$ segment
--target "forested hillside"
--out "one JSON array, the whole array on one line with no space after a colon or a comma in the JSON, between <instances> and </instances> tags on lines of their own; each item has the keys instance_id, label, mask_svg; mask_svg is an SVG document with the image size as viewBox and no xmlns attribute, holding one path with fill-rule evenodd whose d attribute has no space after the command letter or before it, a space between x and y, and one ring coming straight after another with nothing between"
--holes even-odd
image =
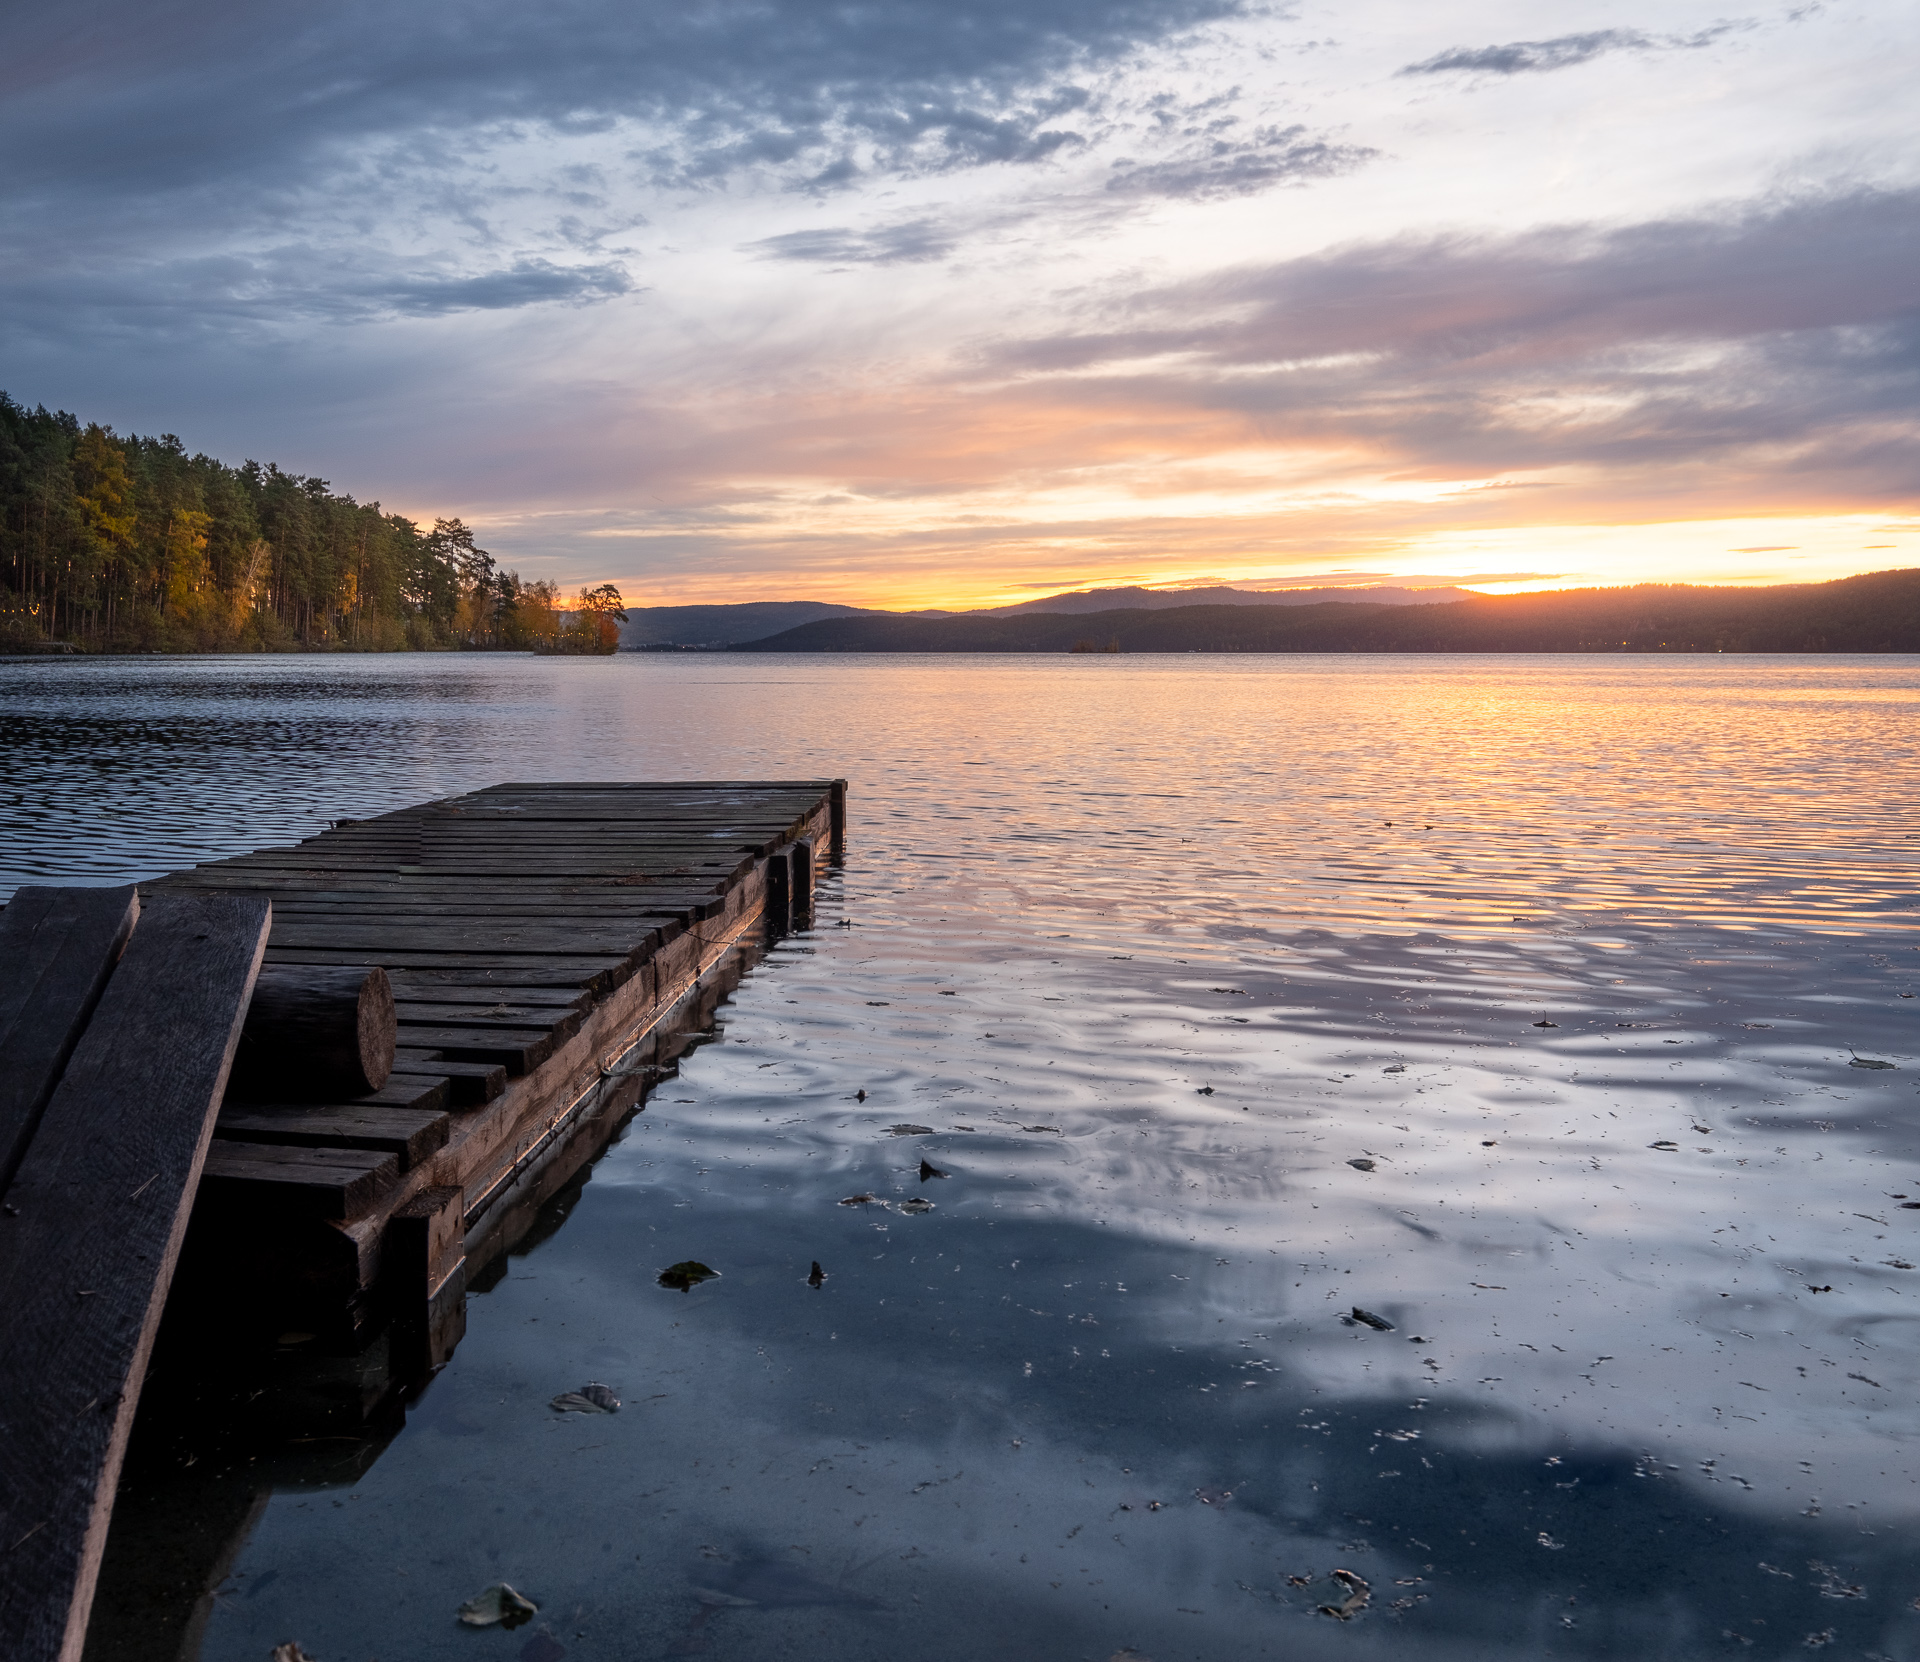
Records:
<instances>
[{"instance_id":1,"label":"forested hillside","mask_svg":"<svg viewBox=\"0 0 1920 1662\"><path fill-rule=\"evenodd\" d=\"M248 461L237 468L186 449L176 436L123 436L60 411L28 410L0 391L0 651L67 641L84 650L406 649L455 646L608 649L607 590L582 599L584 628L571 629L556 586L501 570L458 519L437 521L432 530L332 489L328 482Z\"/></svg>"}]
</instances>

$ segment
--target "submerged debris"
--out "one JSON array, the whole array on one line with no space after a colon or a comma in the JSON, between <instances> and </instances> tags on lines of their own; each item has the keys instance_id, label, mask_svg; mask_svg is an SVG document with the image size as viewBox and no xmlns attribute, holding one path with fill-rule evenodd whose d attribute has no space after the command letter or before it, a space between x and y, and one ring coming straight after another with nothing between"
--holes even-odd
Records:
<instances>
[{"instance_id":1,"label":"submerged debris","mask_svg":"<svg viewBox=\"0 0 1920 1662\"><path fill-rule=\"evenodd\" d=\"M269 1662L317 1662L314 1658L308 1655L297 1641L288 1641L273 1648Z\"/></svg>"},{"instance_id":2,"label":"submerged debris","mask_svg":"<svg viewBox=\"0 0 1920 1662\"><path fill-rule=\"evenodd\" d=\"M697 1261L687 1260L671 1266L658 1275L658 1284L668 1289L689 1292L693 1286L705 1281L718 1278L720 1273Z\"/></svg>"},{"instance_id":3,"label":"submerged debris","mask_svg":"<svg viewBox=\"0 0 1920 1662\"><path fill-rule=\"evenodd\" d=\"M1355 1305L1350 1312L1352 1320L1378 1331L1386 1332L1395 1331L1394 1325L1379 1316Z\"/></svg>"},{"instance_id":4,"label":"submerged debris","mask_svg":"<svg viewBox=\"0 0 1920 1662\"><path fill-rule=\"evenodd\" d=\"M1371 1596L1370 1584L1354 1572L1342 1568L1331 1571L1331 1578L1345 1594L1339 1603L1324 1604L1318 1607L1320 1613L1345 1622L1369 1605Z\"/></svg>"},{"instance_id":5,"label":"submerged debris","mask_svg":"<svg viewBox=\"0 0 1920 1662\"><path fill-rule=\"evenodd\" d=\"M519 1662L560 1662L567 1654L566 1649L555 1638L549 1628L543 1626L522 1648L519 1654Z\"/></svg>"},{"instance_id":6,"label":"submerged debris","mask_svg":"<svg viewBox=\"0 0 1920 1662\"><path fill-rule=\"evenodd\" d=\"M1375 1163L1372 1159L1364 1158L1351 1158L1345 1162L1355 1169L1365 1172L1374 1171Z\"/></svg>"},{"instance_id":7,"label":"submerged debris","mask_svg":"<svg viewBox=\"0 0 1920 1662\"><path fill-rule=\"evenodd\" d=\"M608 1386L598 1383L588 1383L577 1390L563 1393L551 1399L550 1407L559 1412L610 1413L618 1411L622 1402Z\"/></svg>"},{"instance_id":8,"label":"submerged debris","mask_svg":"<svg viewBox=\"0 0 1920 1662\"><path fill-rule=\"evenodd\" d=\"M483 1627L497 1624L509 1629L522 1625L537 1613L537 1606L503 1582L490 1587L461 1605L458 1611L458 1619L465 1625Z\"/></svg>"},{"instance_id":9,"label":"submerged debris","mask_svg":"<svg viewBox=\"0 0 1920 1662\"><path fill-rule=\"evenodd\" d=\"M819 1261L812 1261L810 1272L806 1283L811 1287L817 1289L824 1283L826 1276Z\"/></svg>"}]
</instances>

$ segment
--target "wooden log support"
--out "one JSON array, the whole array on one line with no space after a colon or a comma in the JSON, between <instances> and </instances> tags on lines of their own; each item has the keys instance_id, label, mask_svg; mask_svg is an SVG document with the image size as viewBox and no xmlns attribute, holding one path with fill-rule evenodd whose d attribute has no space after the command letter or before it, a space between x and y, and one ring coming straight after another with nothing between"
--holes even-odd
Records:
<instances>
[{"instance_id":1,"label":"wooden log support","mask_svg":"<svg viewBox=\"0 0 1920 1662\"><path fill-rule=\"evenodd\" d=\"M765 896L763 914L768 937L776 938L788 932L792 925L791 845L776 849L767 859L765 879Z\"/></svg>"},{"instance_id":2,"label":"wooden log support","mask_svg":"<svg viewBox=\"0 0 1920 1662\"><path fill-rule=\"evenodd\" d=\"M834 779L829 785L829 832L831 857L837 861L844 855L846 825L846 803L848 784L847 779Z\"/></svg>"},{"instance_id":3,"label":"wooden log support","mask_svg":"<svg viewBox=\"0 0 1920 1662\"><path fill-rule=\"evenodd\" d=\"M385 1296L393 1324L390 1356L398 1379L418 1379L444 1364L465 1331L466 1252L464 1191L455 1186L439 1186L419 1191L397 1209L387 1224L381 1260Z\"/></svg>"},{"instance_id":4,"label":"wooden log support","mask_svg":"<svg viewBox=\"0 0 1920 1662\"><path fill-rule=\"evenodd\" d=\"M130 935L140 908L132 887L97 889L29 887L20 889L0 915L0 1191L17 1168L48 1101Z\"/></svg>"},{"instance_id":5,"label":"wooden log support","mask_svg":"<svg viewBox=\"0 0 1920 1662\"><path fill-rule=\"evenodd\" d=\"M0 1208L0 1474L0 1654L10 1662L78 1662L116 1485L145 1369L270 926L270 905L259 897L167 895L150 901L47 1103Z\"/></svg>"},{"instance_id":6,"label":"wooden log support","mask_svg":"<svg viewBox=\"0 0 1920 1662\"><path fill-rule=\"evenodd\" d=\"M790 854L793 926L798 929L810 926L812 918L814 883L814 850L811 841L803 839L793 843Z\"/></svg>"},{"instance_id":7,"label":"wooden log support","mask_svg":"<svg viewBox=\"0 0 1920 1662\"><path fill-rule=\"evenodd\" d=\"M242 1100L335 1101L381 1090L392 1070L397 1030L395 1002L385 969L270 964L259 975L235 1062L233 1090Z\"/></svg>"}]
</instances>

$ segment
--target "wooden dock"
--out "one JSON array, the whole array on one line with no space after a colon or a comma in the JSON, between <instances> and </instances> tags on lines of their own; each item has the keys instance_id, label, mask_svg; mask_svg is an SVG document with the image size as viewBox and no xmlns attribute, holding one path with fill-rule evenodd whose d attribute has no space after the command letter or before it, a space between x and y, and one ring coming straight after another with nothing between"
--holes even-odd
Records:
<instances>
[{"instance_id":1,"label":"wooden dock","mask_svg":"<svg viewBox=\"0 0 1920 1662\"><path fill-rule=\"evenodd\" d=\"M503 1242L502 1221L560 1181L552 1167L582 1121L614 1121L639 1097L652 1057L705 976L750 929L783 930L810 905L813 873L843 829L844 785L841 781L698 784L509 784L334 828L291 849L259 852L177 873L151 886L153 893L249 893L272 899L266 965L381 966L392 984L398 1021L394 1071L381 1091L349 1101L226 1103L215 1125L181 1271L182 1292L258 1312L262 1320L344 1337L394 1315L442 1351L468 1272Z\"/></svg>"},{"instance_id":2,"label":"wooden dock","mask_svg":"<svg viewBox=\"0 0 1920 1662\"><path fill-rule=\"evenodd\" d=\"M384 1334L387 1378L402 1382L443 1360L463 1330L466 1279L530 1225L540 1205L596 1153L721 992L744 941L808 922L816 870L844 837L845 781L508 784L333 828L298 845L219 861L80 903L75 918L42 917L29 889L0 915L0 948L29 939L0 969L0 1295L9 1305L0 1423L0 1654L25 1662L78 1658L122 1455L163 1303L188 1306L269 1333L297 1327L349 1346ZM384 972L392 990L393 1069L379 1090L330 1100L274 1100L227 1084L257 978L297 978L300 966Z\"/></svg>"}]
</instances>

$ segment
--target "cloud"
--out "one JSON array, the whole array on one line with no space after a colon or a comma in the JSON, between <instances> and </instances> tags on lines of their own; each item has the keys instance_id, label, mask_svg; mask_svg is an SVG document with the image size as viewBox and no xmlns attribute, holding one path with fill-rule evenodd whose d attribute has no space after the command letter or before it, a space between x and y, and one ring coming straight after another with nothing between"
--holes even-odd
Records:
<instances>
[{"instance_id":1,"label":"cloud","mask_svg":"<svg viewBox=\"0 0 1920 1662\"><path fill-rule=\"evenodd\" d=\"M278 331L303 322L351 323L391 318L426 318L554 305L586 306L635 292L636 285L625 267L614 262L562 266L534 256L465 269L452 260L397 261L372 250L351 258L340 251L301 246L250 256L230 254L160 261L102 273L68 273L10 283L14 329L79 332L131 326L149 337L232 332L238 325Z\"/></svg>"},{"instance_id":2,"label":"cloud","mask_svg":"<svg viewBox=\"0 0 1920 1662\"><path fill-rule=\"evenodd\" d=\"M923 171L1045 158L1073 140L1069 125L1088 100L1086 78L1142 49L1241 13L1240 0L887 0L840 8L803 0L710 0L697 6L633 6L617 0L461 0L425 9L354 0L290 21L271 0L232 0L191 8L100 0L91 5L44 9L11 25L0 134L14 201L144 196L244 178L284 199L294 172L351 170L373 146L387 146L379 165L403 164L407 147L471 134L608 133L624 122L655 134L632 158L662 176L689 183L748 168L791 168L824 183L832 169Z\"/></svg>"},{"instance_id":3,"label":"cloud","mask_svg":"<svg viewBox=\"0 0 1920 1662\"><path fill-rule=\"evenodd\" d=\"M1371 148L1330 143L1297 124L1283 128L1263 127L1246 141L1222 136L1188 146L1151 163L1117 160L1105 189L1128 194L1203 200L1250 195L1283 183L1325 178L1351 171L1379 154Z\"/></svg>"},{"instance_id":4,"label":"cloud","mask_svg":"<svg viewBox=\"0 0 1920 1662\"><path fill-rule=\"evenodd\" d=\"M1686 37L1656 37L1636 29L1615 28L1564 35L1541 41L1521 41L1475 48L1457 47L1399 69L1400 76L1470 73L1502 75L1545 72L1574 67L1613 52L1694 49L1705 47L1728 33L1753 25L1742 23L1722 23Z\"/></svg>"},{"instance_id":5,"label":"cloud","mask_svg":"<svg viewBox=\"0 0 1920 1662\"><path fill-rule=\"evenodd\" d=\"M1920 462L1920 312L1911 274L1920 267L1920 191L1859 191L1621 227L1566 225L1505 237L1453 235L1388 239L1131 294L1111 308L1111 325L999 344L979 365L1087 405L1238 414L1266 443L1404 459L1410 478L1495 478L1569 468L1682 472L1714 466L1770 492L1795 471L1884 500L1909 493Z\"/></svg>"},{"instance_id":6,"label":"cloud","mask_svg":"<svg viewBox=\"0 0 1920 1662\"><path fill-rule=\"evenodd\" d=\"M540 259L522 259L503 269L468 275L442 275L406 278L362 286L360 294L372 311L387 309L402 315L433 316L466 310L502 310L551 303L583 304L610 299L632 292L634 285L626 270L617 264L562 268Z\"/></svg>"},{"instance_id":7,"label":"cloud","mask_svg":"<svg viewBox=\"0 0 1920 1662\"><path fill-rule=\"evenodd\" d=\"M747 244L745 250L761 258L838 265L863 264L887 265L938 260L953 251L954 235L930 218L923 217L863 232L846 227L826 227L781 234Z\"/></svg>"}]
</instances>

